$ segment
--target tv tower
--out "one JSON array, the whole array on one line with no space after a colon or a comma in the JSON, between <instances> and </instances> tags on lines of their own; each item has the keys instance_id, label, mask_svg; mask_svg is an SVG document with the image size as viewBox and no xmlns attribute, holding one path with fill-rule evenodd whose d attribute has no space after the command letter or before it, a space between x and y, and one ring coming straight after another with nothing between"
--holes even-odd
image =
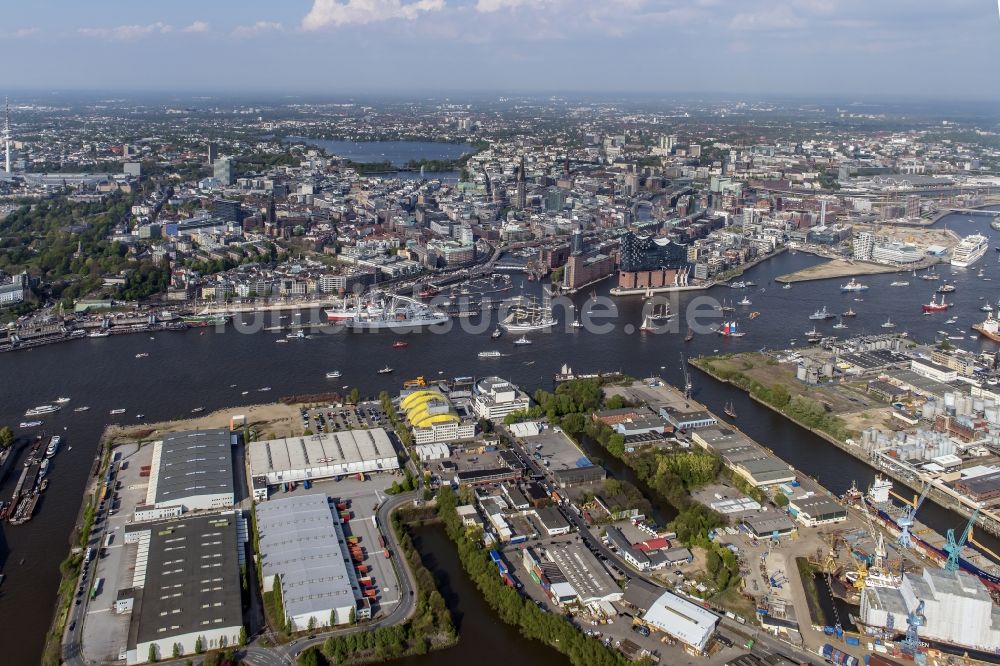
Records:
<instances>
[{"instance_id":1,"label":"tv tower","mask_svg":"<svg viewBox=\"0 0 1000 666\"><path fill-rule=\"evenodd\" d=\"M11 132L9 116L9 100L5 97L5 122L3 132L3 136L5 152L5 173L10 174L11 172Z\"/></svg>"}]
</instances>

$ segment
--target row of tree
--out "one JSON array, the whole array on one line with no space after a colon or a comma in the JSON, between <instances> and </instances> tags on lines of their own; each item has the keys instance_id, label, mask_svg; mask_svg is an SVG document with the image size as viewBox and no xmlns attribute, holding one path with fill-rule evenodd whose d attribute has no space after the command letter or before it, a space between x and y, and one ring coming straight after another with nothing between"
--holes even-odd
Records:
<instances>
[{"instance_id":1,"label":"row of tree","mask_svg":"<svg viewBox=\"0 0 1000 666\"><path fill-rule=\"evenodd\" d=\"M518 627L522 635L527 638L540 641L567 656L574 666L623 666L628 663L620 653L608 649L597 640L585 634L573 625L562 615L543 611L534 602L521 596L519 592L503 583L481 542L481 533L478 528L466 529L456 511L457 497L447 485L438 492L438 514L445 525L447 533L455 544L464 569L483 595L486 601L505 623Z\"/></svg>"}]
</instances>

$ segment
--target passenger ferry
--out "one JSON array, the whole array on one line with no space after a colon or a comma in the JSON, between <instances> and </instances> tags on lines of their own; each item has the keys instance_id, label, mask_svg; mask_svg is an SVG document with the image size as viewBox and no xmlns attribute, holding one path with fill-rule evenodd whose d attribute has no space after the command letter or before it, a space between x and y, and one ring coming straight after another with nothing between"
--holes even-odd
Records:
<instances>
[{"instance_id":1,"label":"passenger ferry","mask_svg":"<svg viewBox=\"0 0 1000 666\"><path fill-rule=\"evenodd\" d=\"M891 535L898 536L900 531L897 521L904 509L891 502L890 495L893 485L891 480L878 475L864 498L864 503L872 510L873 514ZM992 590L1000 590L1000 565L969 544L962 548L959 557L959 568L977 577ZM910 531L911 540L918 551L942 567L949 557L944 549L947 542L945 537L915 519Z\"/></svg>"},{"instance_id":2,"label":"passenger ferry","mask_svg":"<svg viewBox=\"0 0 1000 666\"><path fill-rule=\"evenodd\" d=\"M501 352L494 350L489 350L485 351L478 352L478 358L497 358L502 356Z\"/></svg>"},{"instance_id":3,"label":"passenger ferry","mask_svg":"<svg viewBox=\"0 0 1000 666\"><path fill-rule=\"evenodd\" d=\"M964 238L954 250L951 261L951 265L959 267L966 267L970 266L980 259L986 252L988 248L988 239L981 234L974 234Z\"/></svg>"},{"instance_id":4,"label":"passenger ferry","mask_svg":"<svg viewBox=\"0 0 1000 666\"><path fill-rule=\"evenodd\" d=\"M333 370L335 371L330 371L326 373L325 377L328 379L335 379L341 377L342 373L338 370Z\"/></svg>"},{"instance_id":5,"label":"passenger ferry","mask_svg":"<svg viewBox=\"0 0 1000 666\"><path fill-rule=\"evenodd\" d=\"M43 415L60 411L61 406L55 405L42 405L26 410L24 417Z\"/></svg>"}]
</instances>

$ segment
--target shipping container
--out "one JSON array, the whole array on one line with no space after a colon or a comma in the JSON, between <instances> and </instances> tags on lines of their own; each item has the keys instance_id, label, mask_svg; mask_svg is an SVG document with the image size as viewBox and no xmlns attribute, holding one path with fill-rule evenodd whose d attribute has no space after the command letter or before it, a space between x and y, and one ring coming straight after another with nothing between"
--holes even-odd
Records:
<instances>
[{"instance_id":1,"label":"shipping container","mask_svg":"<svg viewBox=\"0 0 1000 666\"><path fill-rule=\"evenodd\" d=\"M349 509L349 505L347 501L343 501L336 504L336 507L338 511L345 511Z\"/></svg>"},{"instance_id":2,"label":"shipping container","mask_svg":"<svg viewBox=\"0 0 1000 666\"><path fill-rule=\"evenodd\" d=\"M370 588L365 590L364 591L363 593L366 598L372 599L376 598L377 594L376 590L372 588Z\"/></svg>"},{"instance_id":3,"label":"shipping container","mask_svg":"<svg viewBox=\"0 0 1000 666\"><path fill-rule=\"evenodd\" d=\"M351 536L347 537L347 543L351 545L356 545L360 542L360 538L357 536Z\"/></svg>"},{"instance_id":4,"label":"shipping container","mask_svg":"<svg viewBox=\"0 0 1000 666\"><path fill-rule=\"evenodd\" d=\"M385 548L386 546L386 540L384 536L380 534L379 537L379 544L381 548Z\"/></svg>"},{"instance_id":5,"label":"shipping container","mask_svg":"<svg viewBox=\"0 0 1000 666\"><path fill-rule=\"evenodd\" d=\"M841 666L859 666L859 660L855 657L840 651L829 644L824 644L820 654L829 662Z\"/></svg>"},{"instance_id":6,"label":"shipping container","mask_svg":"<svg viewBox=\"0 0 1000 666\"><path fill-rule=\"evenodd\" d=\"M860 646L860 641L858 637L851 636L847 636L845 639L846 644L852 646Z\"/></svg>"},{"instance_id":7,"label":"shipping container","mask_svg":"<svg viewBox=\"0 0 1000 666\"><path fill-rule=\"evenodd\" d=\"M384 549L383 552L385 560L386 558L387 560L390 556L390 552L388 549Z\"/></svg>"},{"instance_id":8,"label":"shipping container","mask_svg":"<svg viewBox=\"0 0 1000 666\"><path fill-rule=\"evenodd\" d=\"M360 564L356 566L357 573L362 575L367 574L370 570L369 565Z\"/></svg>"}]
</instances>

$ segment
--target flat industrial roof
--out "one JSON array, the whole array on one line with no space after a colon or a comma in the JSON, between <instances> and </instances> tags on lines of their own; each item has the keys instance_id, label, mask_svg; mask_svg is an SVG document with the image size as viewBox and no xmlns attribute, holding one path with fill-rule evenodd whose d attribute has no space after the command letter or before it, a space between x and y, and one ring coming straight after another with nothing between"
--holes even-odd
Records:
<instances>
[{"instance_id":1,"label":"flat industrial roof","mask_svg":"<svg viewBox=\"0 0 1000 666\"><path fill-rule=\"evenodd\" d=\"M621 590L594 555L579 543L573 542L551 546L546 549L546 554L559 568L566 579L585 603L603 599L609 596L620 594Z\"/></svg>"},{"instance_id":2,"label":"flat industrial roof","mask_svg":"<svg viewBox=\"0 0 1000 666\"><path fill-rule=\"evenodd\" d=\"M645 621L678 638L687 644L703 649L714 629L718 619L715 614L669 591L665 591L653 604L643 617Z\"/></svg>"},{"instance_id":3,"label":"flat industrial roof","mask_svg":"<svg viewBox=\"0 0 1000 666\"><path fill-rule=\"evenodd\" d=\"M171 637L212 629L242 626L241 591L237 523L240 519L235 513L202 515L155 523L148 527L149 537L145 568L145 578L138 617L137 643L164 641L160 648L168 652Z\"/></svg>"},{"instance_id":4,"label":"flat industrial roof","mask_svg":"<svg viewBox=\"0 0 1000 666\"><path fill-rule=\"evenodd\" d=\"M346 549L329 501L325 493L294 496L260 503L255 507L260 548L262 573L266 578L277 574L280 578L286 613L292 617L356 605L356 598L345 553Z\"/></svg>"},{"instance_id":5,"label":"flat industrial roof","mask_svg":"<svg viewBox=\"0 0 1000 666\"><path fill-rule=\"evenodd\" d=\"M382 463L384 469L398 469L397 453L385 430L381 428L372 428L254 442L247 445L247 453L253 474L269 474L320 468L338 469L353 465ZM350 473L354 470L345 470L338 473Z\"/></svg>"},{"instance_id":6,"label":"flat industrial roof","mask_svg":"<svg viewBox=\"0 0 1000 666\"><path fill-rule=\"evenodd\" d=\"M234 490L231 438L232 434L227 428L176 432L165 436L158 445L159 459L151 485L155 485L153 504L181 502L186 498L202 495L232 494Z\"/></svg>"}]
</instances>

